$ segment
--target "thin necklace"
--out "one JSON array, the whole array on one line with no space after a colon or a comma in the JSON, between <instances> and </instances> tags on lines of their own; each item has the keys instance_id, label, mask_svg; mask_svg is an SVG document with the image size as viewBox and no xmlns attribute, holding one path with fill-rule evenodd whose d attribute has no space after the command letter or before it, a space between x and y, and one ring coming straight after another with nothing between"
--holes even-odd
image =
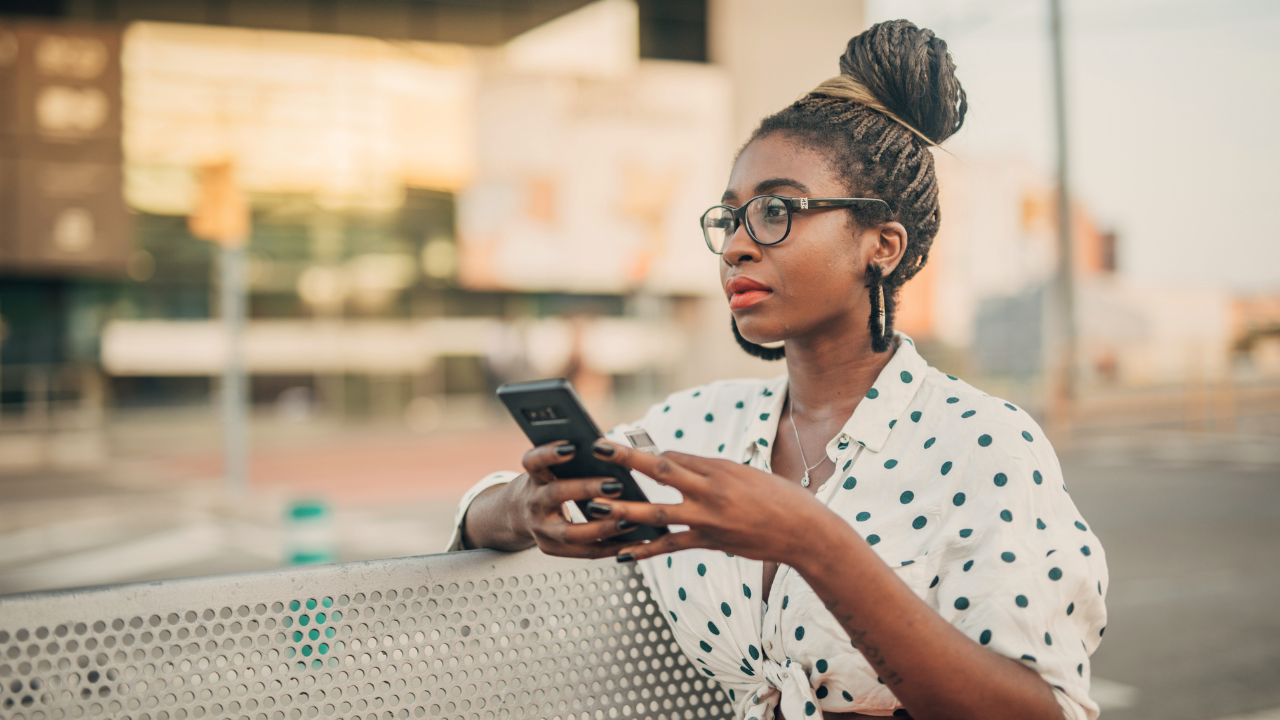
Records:
<instances>
[{"instance_id":1,"label":"thin necklace","mask_svg":"<svg viewBox=\"0 0 1280 720\"><path fill-rule=\"evenodd\" d=\"M810 471L821 465L826 458L824 457L812 466L808 466L807 460L804 455L803 448L794 419L794 402L789 400L789 417L797 443L798 448L802 458L802 464L806 466L804 475L801 481L801 486L807 488L810 484Z\"/></svg>"}]
</instances>

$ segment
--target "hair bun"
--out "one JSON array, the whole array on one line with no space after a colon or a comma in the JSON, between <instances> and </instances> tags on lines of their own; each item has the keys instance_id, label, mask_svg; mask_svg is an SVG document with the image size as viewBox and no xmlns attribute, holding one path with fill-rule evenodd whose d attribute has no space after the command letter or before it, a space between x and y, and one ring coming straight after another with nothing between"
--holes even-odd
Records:
<instances>
[{"instance_id":1,"label":"hair bun","mask_svg":"<svg viewBox=\"0 0 1280 720\"><path fill-rule=\"evenodd\" d=\"M955 74L955 66L944 40L906 20L897 20L879 23L851 39L839 62L841 74L850 76L867 87L884 106L935 143L941 143L961 128L967 108L966 94Z\"/></svg>"}]
</instances>

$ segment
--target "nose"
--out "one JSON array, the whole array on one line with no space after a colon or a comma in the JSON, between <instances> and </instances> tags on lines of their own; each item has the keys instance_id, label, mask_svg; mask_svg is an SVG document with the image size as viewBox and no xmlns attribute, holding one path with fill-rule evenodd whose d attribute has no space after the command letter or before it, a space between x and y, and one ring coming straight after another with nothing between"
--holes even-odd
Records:
<instances>
[{"instance_id":1,"label":"nose","mask_svg":"<svg viewBox=\"0 0 1280 720\"><path fill-rule=\"evenodd\" d=\"M722 260L730 266L734 266L747 261L759 261L761 257L761 248L750 236L746 228L746 222L739 222L732 236L729 237L721 253Z\"/></svg>"}]
</instances>

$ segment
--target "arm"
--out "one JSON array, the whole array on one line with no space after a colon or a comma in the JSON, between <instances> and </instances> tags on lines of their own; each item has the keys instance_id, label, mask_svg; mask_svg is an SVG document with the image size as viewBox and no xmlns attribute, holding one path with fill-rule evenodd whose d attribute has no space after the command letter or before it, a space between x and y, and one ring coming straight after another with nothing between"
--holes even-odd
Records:
<instances>
[{"instance_id":1,"label":"arm","mask_svg":"<svg viewBox=\"0 0 1280 720\"><path fill-rule=\"evenodd\" d=\"M618 560L640 559L692 547L711 548L759 560L774 560L796 568L820 597L885 683L915 718L1062 719L1062 711L1049 685L1032 670L984 648L954 628L908 588L849 525L799 487L773 475L732 462L668 452L657 458L619 446L597 446L597 455L639 471L684 493L684 503L665 506L602 500L612 508L610 518L624 517L647 524L689 524L690 531L673 533L648 544L623 548ZM816 547L830 548L830 552L814 553Z\"/></svg>"}]
</instances>

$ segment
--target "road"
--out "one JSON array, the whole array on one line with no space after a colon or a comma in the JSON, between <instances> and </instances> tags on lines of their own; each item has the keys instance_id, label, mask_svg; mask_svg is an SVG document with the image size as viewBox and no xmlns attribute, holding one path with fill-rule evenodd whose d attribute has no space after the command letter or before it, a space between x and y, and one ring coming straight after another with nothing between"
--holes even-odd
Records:
<instances>
[{"instance_id":1,"label":"road","mask_svg":"<svg viewBox=\"0 0 1280 720\"><path fill-rule=\"evenodd\" d=\"M1215 720L1248 716L1252 720L1280 720L1280 437L1213 436L1202 434L1145 435L1079 441L1061 456L1071 496L1106 546L1110 570L1108 631L1094 659L1094 696L1104 705L1103 717L1116 720ZM283 542L282 509L291 497L321 494L333 503L341 555L346 560L437 552L448 536L455 498L488 468L516 466L524 441L513 433L475 432L432 439L371 436L262 450L254 460L258 489L248 502L229 502L218 490L215 455L164 456L148 463L135 461L101 475L0 476L0 592L217 573L279 566Z\"/></svg>"}]
</instances>

